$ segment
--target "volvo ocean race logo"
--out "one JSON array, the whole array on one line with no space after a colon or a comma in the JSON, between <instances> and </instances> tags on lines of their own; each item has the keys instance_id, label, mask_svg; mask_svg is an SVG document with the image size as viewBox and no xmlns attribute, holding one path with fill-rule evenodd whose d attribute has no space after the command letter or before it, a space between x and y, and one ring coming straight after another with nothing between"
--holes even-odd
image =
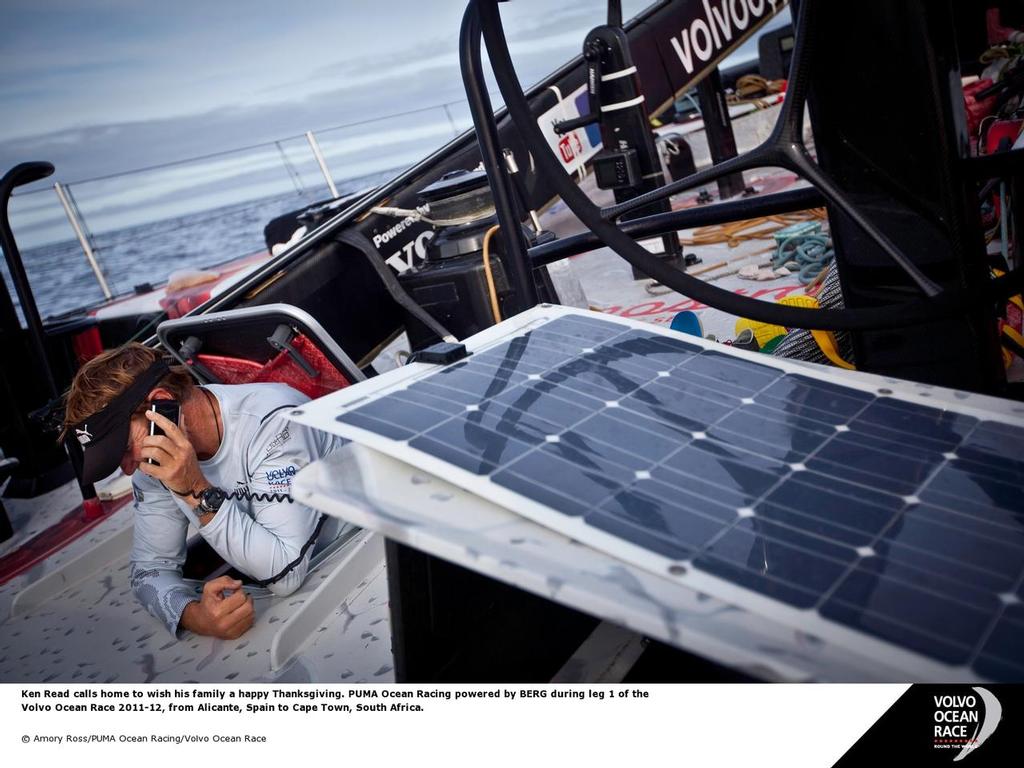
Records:
<instances>
[{"instance_id":1,"label":"volvo ocean race logo","mask_svg":"<svg viewBox=\"0 0 1024 768\"><path fill-rule=\"evenodd\" d=\"M994 733L1002 717L1002 706L996 697L985 688L973 687L974 694L958 695L933 695L934 704L933 727L933 749L958 750L953 762L960 761L977 749Z\"/></svg>"},{"instance_id":2,"label":"volvo ocean race logo","mask_svg":"<svg viewBox=\"0 0 1024 768\"><path fill-rule=\"evenodd\" d=\"M696 17L675 36L670 38L670 42L687 74L691 74L731 45L735 39L743 36L745 31L752 25L756 25L767 15L774 15L788 0L703 0L704 15Z\"/></svg>"},{"instance_id":3,"label":"volvo ocean race logo","mask_svg":"<svg viewBox=\"0 0 1024 768\"><path fill-rule=\"evenodd\" d=\"M420 260L424 259L426 254L426 245L435 234L433 229L428 228L404 244L400 249L384 260L400 274L414 267L416 258ZM383 232L374 234L372 240L374 245L378 250L396 238L407 229L415 225L419 220L411 216L404 219Z\"/></svg>"},{"instance_id":4,"label":"volvo ocean race logo","mask_svg":"<svg viewBox=\"0 0 1024 768\"><path fill-rule=\"evenodd\" d=\"M266 473L266 480L271 492L278 492L290 490L292 479L297 474L297 469L293 464L284 468L268 470Z\"/></svg>"}]
</instances>

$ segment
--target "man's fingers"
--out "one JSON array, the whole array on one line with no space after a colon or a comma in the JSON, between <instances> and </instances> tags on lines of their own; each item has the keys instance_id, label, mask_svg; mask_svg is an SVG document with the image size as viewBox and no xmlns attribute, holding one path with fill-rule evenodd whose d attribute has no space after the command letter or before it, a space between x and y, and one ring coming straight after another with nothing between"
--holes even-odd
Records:
<instances>
[{"instance_id":1,"label":"man's fingers","mask_svg":"<svg viewBox=\"0 0 1024 768\"><path fill-rule=\"evenodd\" d=\"M169 478L170 471L167 466L162 466L158 463L151 464L143 460L138 466L138 470L162 483L166 483ZM156 460L159 462L159 458Z\"/></svg>"},{"instance_id":2,"label":"man's fingers","mask_svg":"<svg viewBox=\"0 0 1024 768\"><path fill-rule=\"evenodd\" d=\"M236 594L244 595L243 599L240 604L231 611L226 617L231 622L243 620L248 617L251 618L254 614L254 605L252 596L241 592Z\"/></svg>"},{"instance_id":3,"label":"man's fingers","mask_svg":"<svg viewBox=\"0 0 1024 768\"><path fill-rule=\"evenodd\" d=\"M237 590L242 586L242 582L227 575L223 575L209 581L204 584L203 589L204 596L209 596L221 599L221 592L224 590Z\"/></svg>"},{"instance_id":4,"label":"man's fingers","mask_svg":"<svg viewBox=\"0 0 1024 768\"><path fill-rule=\"evenodd\" d=\"M235 610L240 606L245 603L248 597L244 590L238 589L228 596L224 597L219 607L220 615L225 615Z\"/></svg>"},{"instance_id":5,"label":"man's fingers","mask_svg":"<svg viewBox=\"0 0 1024 768\"><path fill-rule=\"evenodd\" d=\"M245 601L233 611L222 619L223 632L228 639L233 639L238 637L250 628L254 622L254 608L253 601L251 596L246 595Z\"/></svg>"},{"instance_id":6,"label":"man's fingers","mask_svg":"<svg viewBox=\"0 0 1024 768\"><path fill-rule=\"evenodd\" d=\"M227 589L237 589L242 586L242 582L227 575L223 575L209 581L204 585L204 589L208 589L220 591Z\"/></svg>"},{"instance_id":7,"label":"man's fingers","mask_svg":"<svg viewBox=\"0 0 1024 768\"><path fill-rule=\"evenodd\" d=\"M154 411L146 411L144 413L147 419L155 423L164 431L166 436L176 445L183 447L188 445L188 441L183 432L178 425L171 421L161 414Z\"/></svg>"},{"instance_id":8,"label":"man's fingers","mask_svg":"<svg viewBox=\"0 0 1024 768\"><path fill-rule=\"evenodd\" d=\"M140 451L140 456L144 459L153 459L162 466L169 463L175 458L175 454L162 447L150 446L145 446Z\"/></svg>"},{"instance_id":9,"label":"man's fingers","mask_svg":"<svg viewBox=\"0 0 1024 768\"><path fill-rule=\"evenodd\" d=\"M142 448L157 448L168 453L175 453L178 447L171 439L164 435L153 435L143 438L142 443Z\"/></svg>"}]
</instances>

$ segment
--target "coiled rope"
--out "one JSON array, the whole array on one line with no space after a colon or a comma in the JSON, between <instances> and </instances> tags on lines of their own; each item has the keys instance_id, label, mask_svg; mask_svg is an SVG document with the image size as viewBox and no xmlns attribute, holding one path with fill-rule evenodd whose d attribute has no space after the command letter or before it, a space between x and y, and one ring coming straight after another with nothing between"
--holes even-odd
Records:
<instances>
[{"instance_id":1,"label":"coiled rope","mask_svg":"<svg viewBox=\"0 0 1024 768\"><path fill-rule=\"evenodd\" d=\"M829 237L823 234L796 234L785 239L780 243L772 260L772 269L778 269L782 267L798 272L798 280L803 285L808 285L814 282L833 260L835 255Z\"/></svg>"}]
</instances>

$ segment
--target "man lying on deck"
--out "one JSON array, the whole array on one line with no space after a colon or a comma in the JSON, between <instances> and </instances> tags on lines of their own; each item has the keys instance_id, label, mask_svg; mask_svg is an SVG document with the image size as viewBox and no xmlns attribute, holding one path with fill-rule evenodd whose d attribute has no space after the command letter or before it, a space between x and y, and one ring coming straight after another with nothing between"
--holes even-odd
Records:
<instances>
[{"instance_id":1,"label":"man lying on deck","mask_svg":"<svg viewBox=\"0 0 1024 768\"><path fill-rule=\"evenodd\" d=\"M286 421L284 413L309 399L284 384L196 385L185 367L169 365L158 351L135 343L105 353L88 362L77 372L67 396L63 438L75 435L84 448L84 480L95 483L118 468L132 477L136 513L131 561L131 583L137 599L177 637L184 630L227 639L237 638L254 624L253 603L240 582L225 575L205 583L200 599L182 577L188 528L191 523L224 560L279 596L295 592L306 576L310 555L323 523L314 510L290 500L291 479L300 468L334 450L342 440ZM160 399L180 402L179 424L147 408ZM152 422L165 434L150 435Z\"/></svg>"}]
</instances>

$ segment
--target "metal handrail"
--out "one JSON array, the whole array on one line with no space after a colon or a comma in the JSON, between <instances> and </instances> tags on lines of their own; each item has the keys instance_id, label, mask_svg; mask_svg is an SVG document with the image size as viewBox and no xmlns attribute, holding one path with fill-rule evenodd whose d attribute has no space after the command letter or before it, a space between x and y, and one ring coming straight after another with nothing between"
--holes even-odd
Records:
<instances>
[{"instance_id":1,"label":"metal handrail","mask_svg":"<svg viewBox=\"0 0 1024 768\"><path fill-rule=\"evenodd\" d=\"M316 135L342 129L355 127L440 109L446 117L456 138L460 134L450 107L466 103L463 99L350 122L275 140L168 162L151 165L116 173L84 178L73 181L54 184L53 189L75 236L106 300L113 298L114 294L105 276L89 233L89 229L84 216L75 204L71 186L104 181L197 163L244 152L276 148L281 157L290 178L295 183L297 173L284 153L281 142L305 139L332 197L338 199L341 195L330 171ZM18 197L47 192L47 188L19 192Z\"/></svg>"}]
</instances>

